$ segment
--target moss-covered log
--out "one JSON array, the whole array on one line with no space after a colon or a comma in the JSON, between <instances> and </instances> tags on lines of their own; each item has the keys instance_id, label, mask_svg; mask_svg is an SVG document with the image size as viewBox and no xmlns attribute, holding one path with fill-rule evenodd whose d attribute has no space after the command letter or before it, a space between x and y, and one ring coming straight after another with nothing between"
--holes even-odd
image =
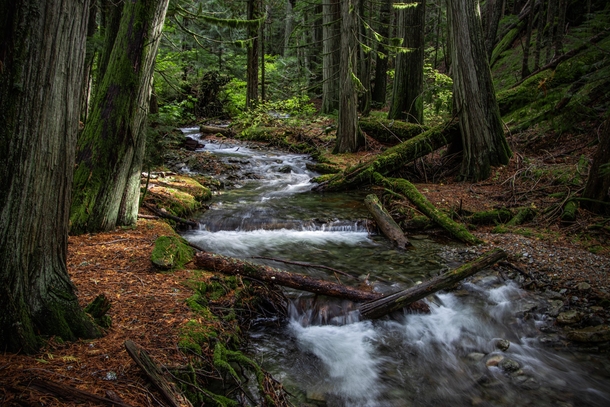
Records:
<instances>
[{"instance_id":1,"label":"moss-covered log","mask_svg":"<svg viewBox=\"0 0 610 407\"><path fill-rule=\"evenodd\" d=\"M383 206L376 195L371 194L366 196L365 200L365 204L375 220L379 228L386 237L393 242L394 245L399 248L404 250L408 246L412 246L398 224L393 219Z\"/></svg>"},{"instance_id":2,"label":"moss-covered log","mask_svg":"<svg viewBox=\"0 0 610 407\"><path fill-rule=\"evenodd\" d=\"M381 293L362 290L340 284L317 279L296 273L292 273L273 268L207 252L198 252L195 257L195 263L199 268L231 275L239 275L249 277L270 284L275 284L326 296L362 302L383 298ZM430 309L422 302L414 302L409 306L413 311L426 312Z\"/></svg>"},{"instance_id":3,"label":"moss-covered log","mask_svg":"<svg viewBox=\"0 0 610 407\"><path fill-rule=\"evenodd\" d=\"M446 125L436 127L425 132L411 139L389 149L371 161L347 169L341 173L314 187L313 190L318 191L330 191L345 190L372 183L374 180L374 174L379 173L383 175L387 175L399 169L408 163L452 142L459 139L460 136L458 123L451 123Z\"/></svg>"},{"instance_id":4,"label":"moss-covered log","mask_svg":"<svg viewBox=\"0 0 610 407\"><path fill-rule=\"evenodd\" d=\"M421 194L413 184L404 179L388 179L377 174L377 180L389 189L405 196L424 214L448 231L451 235L464 242L470 244L479 244L483 242L473 235L462 225L454 221L448 216L433 205L425 196Z\"/></svg>"},{"instance_id":5,"label":"moss-covered log","mask_svg":"<svg viewBox=\"0 0 610 407\"><path fill-rule=\"evenodd\" d=\"M383 120L371 118L361 118L359 124L362 131L376 140L386 144L397 144L410 139L418 135L427 130L427 127L417 124L404 122L396 120Z\"/></svg>"},{"instance_id":6,"label":"moss-covered log","mask_svg":"<svg viewBox=\"0 0 610 407\"><path fill-rule=\"evenodd\" d=\"M422 299L435 292L445 289L451 288L460 281L492 265L502 259L506 258L507 254L502 249L495 249L488 252L469 263L465 264L458 268L436 277L423 283L402 291L368 303L362 304L359 308L361 315L365 318L372 319L381 317L396 310L403 308L416 301Z\"/></svg>"},{"instance_id":7,"label":"moss-covered log","mask_svg":"<svg viewBox=\"0 0 610 407\"><path fill-rule=\"evenodd\" d=\"M535 215L535 211L531 208L530 207L526 207L520 209L515 216L510 219L506 225L509 226L517 226L522 224L533 217Z\"/></svg>"},{"instance_id":8,"label":"moss-covered log","mask_svg":"<svg viewBox=\"0 0 610 407\"><path fill-rule=\"evenodd\" d=\"M497 209L486 211L477 212L467 217L468 222L479 225L486 224L491 225L499 223L505 223L509 221L513 216L510 210L504 208L500 209Z\"/></svg>"}]
</instances>

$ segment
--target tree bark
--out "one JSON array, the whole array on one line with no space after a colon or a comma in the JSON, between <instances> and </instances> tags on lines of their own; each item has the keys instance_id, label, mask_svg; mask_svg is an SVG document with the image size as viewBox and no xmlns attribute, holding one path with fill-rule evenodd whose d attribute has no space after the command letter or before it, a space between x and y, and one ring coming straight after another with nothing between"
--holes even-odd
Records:
<instances>
[{"instance_id":1,"label":"tree bark","mask_svg":"<svg viewBox=\"0 0 610 407\"><path fill-rule=\"evenodd\" d=\"M480 18L476 12L476 5L469 0L449 0L449 26L451 31L453 74L454 103L460 119L459 123L462 136L462 143L464 150L461 171L461 178L469 180L478 181L488 178L491 173L491 166L507 165L512 154L505 138L488 61L485 52Z\"/></svg>"},{"instance_id":2,"label":"tree bark","mask_svg":"<svg viewBox=\"0 0 610 407\"><path fill-rule=\"evenodd\" d=\"M327 114L338 110L339 92L338 80L339 76L339 56L341 36L340 31L340 23L341 17L340 4L339 0L329 0L322 2L323 12L323 51L322 55L323 67L323 87L321 112Z\"/></svg>"},{"instance_id":3,"label":"tree bark","mask_svg":"<svg viewBox=\"0 0 610 407\"><path fill-rule=\"evenodd\" d=\"M376 195L372 194L366 196L365 201L364 201L367 208L375 220L377 225L384 235L397 247L404 250L411 245L404 233L399 226L383 206Z\"/></svg>"},{"instance_id":4,"label":"tree bark","mask_svg":"<svg viewBox=\"0 0 610 407\"><path fill-rule=\"evenodd\" d=\"M203 251L195 254L195 263L197 267L216 272L220 272L224 274L245 276L264 282L297 289L323 295L357 301L369 301L374 299L381 298L381 294L370 291L366 291L332 282L317 279L301 274L287 272L267 266L252 263Z\"/></svg>"},{"instance_id":5,"label":"tree bark","mask_svg":"<svg viewBox=\"0 0 610 407\"><path fill-rule=\"evenodd\" d=\"M544 46L544 31L546 15L546 0L541 0L540 2L538 16L538 20L536 36L536 46L534 52L534 70L539 69L540 65L540 58L542 49Z\"/></svg>"},{"instance_id":6,"label":"tree bark","mask_svg":"<svg viewBox=\"0 0 610 407\"><path fill-rule=\"evenodd\" d=\"M599 214L606 215L610 215L610 118L607 118L601 129L598 146L592 162L584 192L582 196L593 201L583 200L581 206Z\"/></svg>"},{"instance_id":7,"label":"tree bark","mask_svg":"<svg viewBox=\"0 0 610 407\"><path fill-rule=\"evenodd\" d=\"M405 196L424 214L446 230L452 235L465 243L476 245L483 242L473 235L462 225L454 221L444 213L436 208L425 196L420 193L415 186L405 179L387 179L378 176L379 182L386 186L387 188Z\"/></svg>"},{"instance_id":8,"label":"tree bark","mask_svg":"<svg viewBox=\"0 0 610 407\"><path fill-rule=\"evenodd\" d=\"M408 48L408 52L400 52L397 56L392 97L388 119L398 119L413 123L423 124L423 74L425 38L424 34L425 16L425 1L421 0L415 2L416 6L400 9L398 13L399 29L399 35L403 40L402 46Z\"/></svg>"},{"instance_id":9,"label":"tree bark","mask_svg":"<svg viewBox=\"0 0 610 407\"><path fill-rule=\"evenodd\" d=\"M495 249L488 252L476 259L458 268L436 277L423 283L405 290L371 302L363 304L359 307L360 312L363 317L369 319L373 319L381 317L406 306L431 294L440 290L451 288L460 281L486 268L507 257L507 255L502 249Z\"/></svg>"},{"instance_id":10,"label":"tree bark","mask_svg":"<svg viewBox=\"0 0 610 407\"><path fill-rule=\"evenodd\" d=\"M0 196L0 351L33 353L41 344L39 335L60 337L66 340L97 337L102 333L80 307L66 268L69 205L83 76L89 1L51 0L13 0L0 2Z\"/></svg>"},{"instance_id":11,"label":"tree bark","mask_svg":"<svg viewBox=\"0 0 610 407\"><path fill-rule=\"evenodd\" d=\"M527 19L526 30L525 43L523 47L523 55L521 75L522 79L530 74L529 61L530 52L531 44L531 39L536 8L535 6L532 6L532 10L529 14Z\"/></svg>"},{"instance_id":12,"label":"tree bark","mask_svg":"<svg viewBox=\"0 0 610 407\"><path fill-rule=\"evenodd\" d=\"M365 117L370 114L371 106L371 80L372 48L371 40L365 25L366 17L367 15L365 6L366 4L366 0L359 0L359 19L358 23L359 33L359 45L358 49L359 53L359 58L358 77L362 86L359 97L359 105L358 109L361 115ZM369 20L366 24L370 26L371 22L369 16Z\"/></svg>"},{"instance_id":13,"label":"tree bark","mask_svg":"<svg viewBox=\"0 0 610 407\"><path fill-rule=\"evenodd\" d=\"M378 18L379 22L378 32L382 37L381 41L377 42L377 47L374 84L372 92L372 102L379 107L384 106L386 102L387 84L387 75L389 54L386 47L389 36L390 16L391 0L382 0Z\"/></svg>"},{"instance_id":14,"label":"tree bark","mask_svg":"<svg viewBox=\"0 0 610 407\"><path fill-rule=\"evenodd\" d=\"M496 39L500 20L502 16L502 6L503 0L487 0L486 9L486 16L487 16L485 28L485 43L486 55L490 61L496 43Z\"/></svg>"},{"instance_id":15,"label":"tree bark","mask_svg":"<svg viewBox=\"0 0 610 407\"><path fill-rule=\"evenodd\" d=\"M349 168L333 177L329 180L314 187L313 190L318 191L332 191L345 190L362 186L374 182L374 174L379 173L383 175L389 174L399 169L410 162L452 142L459 137L459 128L456 122L445 126L440 126L427 131L411 139L389 149L384 152L371 161Z\"/></svg>"},{"instance_id":16,"label":"tree bark","mask_svg":"<svg viewBox=\"0 0 610 407\"><path fill-rule=\"evenodd\" d=\"M144 129L148 112L155 58L169 0L138 0L124 3L120 26L105 74L100 84L90 117L78 141L77 152L77 165L74 176L74 193L70 217L72 234L110 230L117 225L130 225L136 223L139 200L141 170L146 140Z\"/></svg>"},{"instance_id":17,"label":"tree bark","mask_svg":"<svg viewBox=\"0 0 610 407\"><path fill-rule=\"evenodd\" d=\"M364 143L364 138L358 128L358 117L357 113L358 103L358 97L356 88L357 68L357 49L356 44L358 0L344 0L341 5L341 42L339 88L339 105L338 120L336 136L336 143L333 153L337 153L356 152Z\"/></svg>"},{"instance_id":18,"label":"tree bark","mask_svg":"<svg viewBox=\"0 0 610 407\"><path fill-rule=\"evenodd\" d=\"M248 33L247 58L247 71L246 108L249 109L253 108L258 102L258 84L259 58L258 53L259 49L258 32L258 27L248 26ZM249 20L253 20L259 17L259 0L247 0L247 17Z\"/></svg>"}]
</instances>

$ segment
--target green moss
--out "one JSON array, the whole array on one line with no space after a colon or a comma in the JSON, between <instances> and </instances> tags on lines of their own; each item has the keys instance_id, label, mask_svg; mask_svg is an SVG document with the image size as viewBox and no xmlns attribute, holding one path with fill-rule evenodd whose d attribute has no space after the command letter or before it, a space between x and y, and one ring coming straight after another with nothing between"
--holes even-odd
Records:
<instances>
[{"instance_id":1,"label":"green moss","mask_svg":"<svg viewBox=\"0 0 610 407\"><path fill-rule=\"evenodd\" d=\"M194 249L188 245L183 238L176 236L160 236L156 241L151 256L152 263L157 267L163 270L169 270L182 267L193 259L194 253Z\"/></svg>"},{"instance_id":2,"label":"green moss","mask_svg":"<svg viewBox=\"0 0 610 407\"><path fill-rule=\"evenodd\" d=\"M479 212L475 213L468 217L468 221L474 224L483 224L506 223L512 218L512 214L510 210L504 208L500 209Z\"/></svg>"}]
</instances>

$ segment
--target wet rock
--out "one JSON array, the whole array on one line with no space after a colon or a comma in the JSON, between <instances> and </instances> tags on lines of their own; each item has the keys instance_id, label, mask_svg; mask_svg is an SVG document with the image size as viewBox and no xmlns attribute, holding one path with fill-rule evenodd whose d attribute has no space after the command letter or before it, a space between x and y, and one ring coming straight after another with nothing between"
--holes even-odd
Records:
<instances>
[{"instance_id":1,"label":"wet rock","mask_svg":"<svg viewBox=\"0 0 610 407\"><path fill-rule=\"evenodd\" d=\"M518 362L508 358L505 358L501 361L500 361L498 366L505 372L509 373L518 371L520 369L520 365Z\"/></svg>"},{"instance_id":2,"label":"wet rock","mask_svg":"<svg viewBox=\"0 0 610 407\"><path fill-rule=\"evenodd\" d=\"M306 396L307 400L312 402L325 403L326 401L326 397L324 393L316 391L317 390L308 390Z\"/></svg>"},{"instance_id":3,"label":"wet rock","mask_svg":"<svg viewBox=\"0 0 610 407\"><path fill-rule=\"evenodd\" d=\"M495 347L500 350L502 351L506 351L509 349L510 345L510 341L509 341L505 339L500 339L495 343Z\"/></svg>"},{"instance_id":4,"label":"wet rock","mask_svg":"<svg viewBox=\"0 0 610 407\"><path fill-rule=\"evenodd\" d=\"M547 289L544 293L544 295L548 298L552 300L559 300L563 299L563 296L558 292L550 290Z\"/></svg>"},{"instance_id":5,"label":"wet rock","mask_svg":"<svg viewBox=\"0 0 610 407\"><path fill-rule=\"evenodd\" d=\"M540 337L539 338L539 342L544 345L553 345L560 344L561 342L559 335L555 334L551 334L549 335L544 335Z\"/></svg>"},{"instance_id":6,"label":"wet rock","mask_svg":"<svg viewBox=\"0 0 610 407\"><path fill-rule=\"evenodd\" d=\"M529 313L536 309L539 305L535 302L531 301L528 301L520 303L516 306L516 315L519 316L524 316L524 315Z\"/></svg>"},{"instance_id":7,"label":"wet rock","mask_svg":"<svg viewBox=\"0 0 610 407\"><path fill-rule=\"evenodd\" d=\"M571 331L567 333L568 340L569 339L576 342L589 343L594 343L599 342L610 341L610 326L606 325L597 325L599 326L588 327L583 329Z\"/></svg>"},{"instance_id":8,"label":"wet rock","mask_svg":"<svg viewBox=\"0 0 610 407\"><path fill-rule=\"evenodd\" d=\"M576 310L571 310L560 313L557 317L557 320L556 318L557 323L564 325L569 325L574 324L580 321L582 317L580 313Z\"/></svg>"},{"instance_id":9,"label":"wet rock","mask_svg":"<svg viewBox=\"0 0 610 407\"><path fill-rule=\"evenodd\" d=\"M560 311L564 304L563 301L559 300L552 300L550 302L547 314L553 317L557 317L558 316Z\"/></svg>"},{"instance_id":10,"label":"wet rock","mask_svg":"<svg viewBox=\"0 0 610 407\"><path fill-rule=\"evenodd\" d=\"M477 352L473 352L467 355L468 359L472 361L477 362L481 361L485 356L485 354Z\"/></svg>"},{"instance_id":11,"label":"wet rock","mask_svg":"<svg viewBox=\"0 0 610 407\"><path fill-rule=\"evenodd\" d=\"M494 355L487 359L486 364L487 367L494 367L499 365L505 358L504 356L500 355Z\"/></svg>"},{"instance_id":12,"label":"wet rock","mask_svg":"<svg viewBox=\"0 0 610 407\"><path fill-rule=\"evenodd\" d=\"M591 285L585 282L581 282L576 286L578 290L582 291L586 291L591 289Z\"/></svg>"},{"instance_id":13,"label":"wet rock","mask_svg":"<svg viewBox=\"0 0 610 407\"><path fill-rule=\"evenodd\" d=\"M540 388L540 384L533 378L530 377L522 383L521 382L521 387L528 390L535 390L539 388Z\"/></svg>"}]
</instances>

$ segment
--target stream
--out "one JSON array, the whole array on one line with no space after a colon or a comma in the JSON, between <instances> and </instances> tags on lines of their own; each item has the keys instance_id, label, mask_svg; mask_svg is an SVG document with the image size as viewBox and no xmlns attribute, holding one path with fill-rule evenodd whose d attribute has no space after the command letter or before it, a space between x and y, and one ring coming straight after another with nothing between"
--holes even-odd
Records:
<instances>
[{"instance_id":1,"label":"stream","mask_svg":"<svg viewBox=\"0 0 610 407\"><path fill-rule=\"evenodd\" d=\"M546 299L521 289L511 280L504 280L492 272L481 272L453 292L437 294L428 299L431 314L400 314L377 321L361 321L354 305L347 301L317 298L312 294L286 289L287 296L291 299L289 322L281 326L261 321L249 332L255 357L292 394L294 405L362 406L610 406L610 363L606 355L571 349L561 342L540 311ZM325 279L335 279L330 271L311 267L306 268L253 257L264 257L328 266L358 276L358 280L341 279L346 284L371 284L375 290L386 293L406 288L456 266L459 262L449 255L471 250L459 244L439 244L425 235L409 236L415 248L403 252L394 250L385 237L370 233L362 193L312 193L310 179L316 175L304 167L310 160L307 156L254 148L246 144L218 143L204 140L206 150L239 167L240 175L234 186L214 197L209 209L199 217L200 228L184 233L185 238L207 250ZM197 138L197 128L186 128L182 131Z\"/></svg>"}]
</instances>

